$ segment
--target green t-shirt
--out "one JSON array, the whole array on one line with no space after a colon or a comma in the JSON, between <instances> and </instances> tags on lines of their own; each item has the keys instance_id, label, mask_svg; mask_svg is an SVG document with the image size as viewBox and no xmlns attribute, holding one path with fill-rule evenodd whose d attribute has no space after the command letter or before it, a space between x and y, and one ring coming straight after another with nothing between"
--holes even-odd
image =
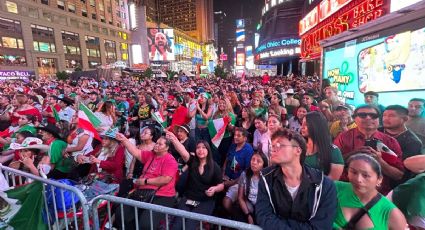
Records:
<instances>
[{"instance_id":1,"label":"green t-shirt","mask_svg":"<svg viewBox=\"0 0 425 230\"><path fill-rule=\"evenodd\" d=\"M53 164L55 164L55 169L59 170L59 171L64 173L68 173L71 171L72 163L72 158L63 158L62 154L63 150L67 147L67 143L61 140L55 140L51 143L49 151L50 161Z\"/></svg>"},{"instance_id":2,"label":"green t-shirt","mask_svg":"<svg viewBox=\"0 0 425 230\"><path fill-rule=\"evenodd\" d=\"M342 208L364 208L364 206L354 192L353 188L351 183L338 181L334 181L336 186L338 203L337 207L337 211L333 226L334 229L340 229L344 227L348 222L345 218L343 213ZM388 222L391 211L396 207L393 203L386 198L387 197L382 196L380 200L373 206L369 210L367 214L370 218L374 226L374 227L370 229L378 230L388 230Z\"/></svg>"},{"instance_id":3,"label":"green t-shirt","mask_svg":"<svg viewBox=\"0 0 425 230\"><path fill-rule=\"evenodd\" d=\"M341 151L340 152L339 148L333 145L332 147L331 156L331 163L334 164L344 165L344 162ZM306 156L304 164L305 163L307 166L320 170L324 171L323 170L320 165L319 162L318 158L318 154L317 153L315 154Z\"/></svg>"}]
</instances>

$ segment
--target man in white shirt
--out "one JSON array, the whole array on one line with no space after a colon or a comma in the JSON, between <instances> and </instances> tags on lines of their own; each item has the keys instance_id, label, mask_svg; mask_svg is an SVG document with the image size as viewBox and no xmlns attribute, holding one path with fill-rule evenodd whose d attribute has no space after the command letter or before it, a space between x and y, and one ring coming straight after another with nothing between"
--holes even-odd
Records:
<instances>
[{"instance_id":1,"label":"man in white shirt","mask_svg":"<svg viewBox=\"0 0 425 230\"><path fill-rule=\"evenodd\" d=\"M67 123L71 123L72 118L76 111L71 107L74 105L74 101L71 98L65 97L61 98L58 98L58 103L61 108L61 109L58 113L60 120L63 120L69 122Z\"/></svg>"}]
</instances>

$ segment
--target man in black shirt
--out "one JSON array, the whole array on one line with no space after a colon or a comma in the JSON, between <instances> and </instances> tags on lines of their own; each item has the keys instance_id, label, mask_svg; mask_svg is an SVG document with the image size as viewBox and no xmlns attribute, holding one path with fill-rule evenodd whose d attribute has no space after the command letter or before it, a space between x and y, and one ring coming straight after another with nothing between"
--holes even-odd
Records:
<instances>
[{"instance_id":1,"label":"man in black shirt","mask_svg":"<svg viewBox=\"0 0 425 230\"><path fill-rule=\"evenodd\" d=\"M398 105L389 105L385 110L383 114L383 126L381 129L384 133L395 138L399 143L403 153L403 161L408 158L417 155L421 154L422 147L422 143L420 140L413 132L406 128L405 123L408 119L408 111L405 107ZM404 178L405 179L409 179L414 175L410 172L406 172Z\"/></svg>"}]
</instances>

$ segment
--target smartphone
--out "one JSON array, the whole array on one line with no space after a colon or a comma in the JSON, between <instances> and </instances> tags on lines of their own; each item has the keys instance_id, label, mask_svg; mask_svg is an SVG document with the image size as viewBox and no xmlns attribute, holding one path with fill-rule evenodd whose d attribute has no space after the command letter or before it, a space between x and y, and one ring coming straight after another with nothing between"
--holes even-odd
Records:
<instances>
[{"instance_id":1,"label":"smartphone","mask_svg":"<svg viewBox=\"0 0 425 230\"><path fill-rule=\"evenodd\" d=\"M369 140L365 140L365 144L363 145L368 146L376 150L377 150L377 140L375 139L367 139Z\"/></svg>"}]
</instances>

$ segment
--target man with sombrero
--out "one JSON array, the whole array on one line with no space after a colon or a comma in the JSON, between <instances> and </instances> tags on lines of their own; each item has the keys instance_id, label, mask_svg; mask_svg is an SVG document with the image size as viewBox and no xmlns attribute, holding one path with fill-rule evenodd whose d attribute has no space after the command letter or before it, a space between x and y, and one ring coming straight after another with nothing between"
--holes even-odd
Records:
<instances>
[{"instance_id":1,"label":"man with sombrero","mask_svg":"<svg viewBox=\"0 0 425 230\"><path fill-rule=\"evenodd\" d=\"M60 132L59 128L52 124L49 124L41 127L37 127L44 143L49 146L48 155L51 167L51 169L47 177L54 179L61 179L68 178L68 174L70 173L72 166L72 158L64 158L62 152L67 148L67 143L61 140Z\"/></svg>"},{"instance_id":2,"label":"man with sombrero","mask_svg":"<svg viewBox=\"0 0 425 230\"><path fill-rule=\"evenodd\" d=\"M74 100L68 97L64 97L62 98L58 98L61 109L58 114L60 119L68 122L71 123L72 118L76 112L72 107L74 104Z\"/></svg>"}]
</instances>

